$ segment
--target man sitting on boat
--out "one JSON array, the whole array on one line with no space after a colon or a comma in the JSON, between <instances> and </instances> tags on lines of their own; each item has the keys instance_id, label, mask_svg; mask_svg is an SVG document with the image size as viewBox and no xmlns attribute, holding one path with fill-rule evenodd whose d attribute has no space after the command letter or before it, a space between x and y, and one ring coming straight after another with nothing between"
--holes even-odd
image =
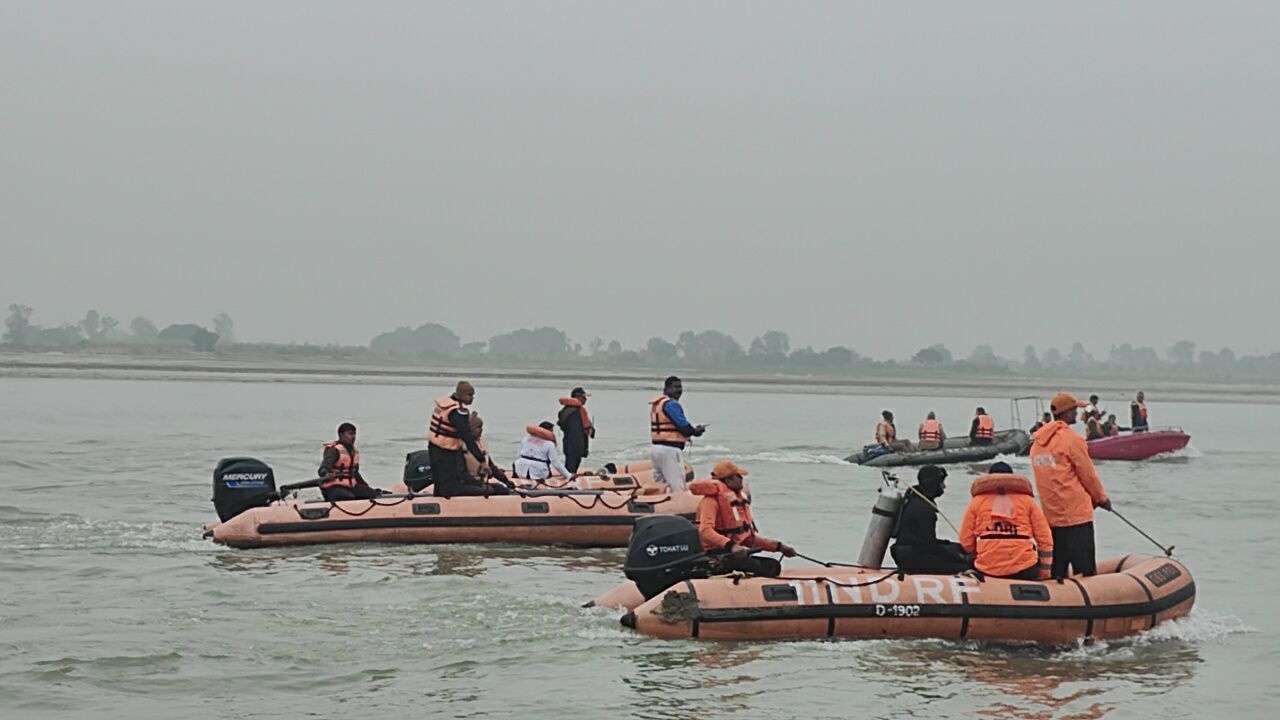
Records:
<instances>
[{"instance_id":1,"label":"man sitting on boat","mask_svg":"<svg viewBox=\"0 0 1280 720\"><path fill-rule=\"evenodd\" d=\"M987 414L983 407L976 407L975 416L972 422L969 437L972 445L989 445L993 442L995 434L995 427L993 418Z\"/></svg>"},{"instance_id":2,"label":"man sitting on boat","mask_svg":"<svg viewBox=\"0 0 1280 720\"><path fill-rule=\"evenodd\" d=\"M925 419L918 428L918 434L919 442L917 447L921 450L933 450L941 448L946 437L942 424L937 420L935 411L930 411Z\"/></svg>"},{"instance_id":3,"label":"man sitting on boat","mask_svg":"<svg viewBox=\"0 0 1280 720\"><path fill-rule=\"evenodd\" d=\"M927 464L918 471L917 484L910 488L901 507L894 535L896 541L890 550L899 570L905 573L948 574L964 571L970 567L969 559L960 543L938 539L936 535L938 510L935 500L944 493L947 474L943 468Z\"/></svg>"},{"instance_id":4,"label":"man sitting on boat","mask_svg":"<svg viewBox=\"0 0 1280 720\"><path fill-rule=\"evenodd\" d=\"M976 479L971 486L971 500L960 525L959 540L965 551L974 555L973 567L989 576L1026 580L1047 579L1050 574L1053 545L1053 538L1047 519L1033 495L1031 484L1026 477L1013 474L1009 464L998 462L992 465L988 473Z\"/></svg>"},{"instance_id":5,"label":"man sitting on boat","mask_svg":"<svg viewBox=\"0 0 1280 720\"><path fill-rule=\"evenodd\" d=\"M697 517L698 530L703 549L716 565L718 572L740 571L760 576L775 577L781 573L781 563L776 559L752 556L755 551L779 552L786 557L795 557L796 550L782 542L759 535L751 513L749 492L744 489L744 478L749 472L729 460L722 460L713 468L710 479L695 480L687 488L692 494L701 496Z\"/></svg>"},{"instance_id":6,"label":"man sitting on boat","mask_svg":"<svg viewBox=\"0 0 1280 720\"><path fill-rule=\"evenodd\" d=\"M898 440L896 434L896 427L893 413L885 409L882 413L882 420L877 423L875 431L875 442L887 452L911 451L913 449L909 440Z\"/></svg>"},{"instance_id":7,"label":"man sitting on boat","mask_svg":"<svg viewBox=\"0 0 1280 720\"><path fill-rule=\"evenodd\" d=\"M369 486L360 473L360 452L355 446L357 431L355 424L344 422L337 427L337 440L325 444L321 463L316 475L322 480L319 486L325 500L332 501L359 499L371 499L386 493L382 490Z\"/></svg>"},{"instance_id":8,"label":"man sitting on boat","mask_svg":"<svg viewBox=\"0 0 1280 720\"><path fill-rule=\"evenodd\" d=\"M1104 436L1109 437L1117 436L1121 431L1127 429L1119 426L1117 416L1114 414L1109 414L1106 421L1102 425L1102 429Z\"/></svg>"}]
</instances>

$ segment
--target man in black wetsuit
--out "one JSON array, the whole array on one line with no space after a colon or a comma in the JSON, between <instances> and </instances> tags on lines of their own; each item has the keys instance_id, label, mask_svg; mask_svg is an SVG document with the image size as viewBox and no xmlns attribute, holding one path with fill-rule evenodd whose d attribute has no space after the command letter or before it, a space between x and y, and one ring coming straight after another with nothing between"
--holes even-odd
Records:
<instances>
[{"instance_id":1,"label":"man in black wetsuit","mask_svg":"<svg viewBox=\"0 0 1280 720\"><path fill-rule=\"evenodd\" d=\"M937 539L936 533L937 512L935 500L945 492L946 471L940 467L928 464L918 472L918 483L908 491L901 509L894 535L897 540L890 550L899 570L906 573L953 574L970 568L970 560L959 543Z\"/></svg>"}]
</instances>

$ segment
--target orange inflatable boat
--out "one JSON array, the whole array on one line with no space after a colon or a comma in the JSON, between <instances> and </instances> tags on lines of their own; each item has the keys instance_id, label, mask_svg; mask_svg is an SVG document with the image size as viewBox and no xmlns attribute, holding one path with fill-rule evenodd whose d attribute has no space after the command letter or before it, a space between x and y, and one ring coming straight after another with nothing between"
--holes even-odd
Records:
<instances>
[{"instance_id":1,"label":"orange inflatable boat","mask_svg":"<svg viewBox=\"0 0 1280 720\"><path fill-rule=\"evenodd\" d=\"M437 497L423 494L395 493L371 499L334 501L300 499L293 490L315 482L276 487L272 469L255 458L224 458L214 471L214 505L220 521L205 526L205 536L225 545L242 548L344 542L560 544L599 547L626 546L636 520L665 514L693 518L699 500L688 492L668 493L664 486L635 487L628 490L519 490L509 495Z\"/></svg>"},{"instance_id":2,"label":"orange inflatable boat","mask_svg":"<svg viewBox=\"0 0 1280 720\"><path fill-rule=\"evenodd\" d=\"M698 500L688 493L644 495L611 491L524 491L512 495L441 497L414 495L389 495L372 500L326 501L278 500L267 506L250 508L226 521L209 526L206 533L215 542L238 548L345 542L558 544L595 547L625 547L636 519L658 513L692 516Z\"/></svg>"},{"instance_id":3,"label":"orange inflatable boat","mask_svg":"<svg viewBox=\"0 0 1280 720\"><path fill-rule=\"evenodd\" d=\"M1130 555L1098 563L1098 575L1072 577L1062 581L1031 581L932 575L901 575L893 570L805 568L785 571L780 578L723 576L685 580L641 603L622 618L622 624L643 634L666 639L687 638L734 640L821 638L941 638L1067 644L1086 638L1118 638L1145 631L1162 622L1188 614L1194 604L1196 588L1188 569L1174 558ZM630 582L596 600L596 605L627 604L644 600Z\"/></svg>"}]
</instances>

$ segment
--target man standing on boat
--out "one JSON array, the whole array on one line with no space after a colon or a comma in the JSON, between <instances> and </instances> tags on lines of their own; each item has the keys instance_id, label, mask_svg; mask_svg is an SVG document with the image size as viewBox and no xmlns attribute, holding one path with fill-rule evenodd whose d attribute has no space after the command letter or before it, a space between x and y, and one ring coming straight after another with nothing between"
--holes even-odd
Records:
<instances>
[{"instance_id":1,"label":"man standing on boat","mask_svg":"<svg viewBox=\"0 0 1280 720\"><path fill-rule=\"evenodd\" d=\"M682 381L678 376L670 376L665 379L663 394L650 400L651 456L655 479L666 483L672 492L682 491L686 489L684 470L683 450L692 437L701 436L705 431L705 425L692 425L687 419L679 402L683 392Z\"/></svg>"},{"instance_id":2,"label":"man standing on boat","mask_svg":"<svg viewBox=\"0 0 1280 720\"><path fill-rule=\"evenodd\" d=\"M1135 400L1131 402L1131 423L1132 432L1136 433L1147 432L1149 428L1147 407L1145 403L1145 396L1143 391L1139 391L1136 396Z\"/></svg>"},{"instance_id":3,"label":"man standing on boat","mask_svg":"<svg viewBox=\"0 0 1280 720\"><path fill-rule=\"evenodd\" d=\"M452 395L436 398L429 422L428 437L428 449L435 495L446 497L458 495L479 495L494 494L496 487L472 479L467 470L464 453L469 452L481 466L487 466L487 458L471 430L469 407L474 400L476 390L468 381L459 381ZM422 488L410 488L416 491Z\"/></svg>"},{"instance_id":4,"label":"man standing on boat","mask_svg":"<svg viewBox=\"0 0 1280 720\"><path fill-rule=\"evenodd\" d=\"M1037 490L1053 539L1052 578L1059 579L1066 577L1069 565L1077 574L1096 575L1096 563L1093 511L1096 506L1110 510L1111 504L1090 457L1086 441L1068 427L1078 421L1078 411L1085 404L1064 391L1053 398L1049 406L1055 420L1034 433L1030 454Z\"/></svg>"},{"instance_id":5,"label":"man standing on boat","mask_svg":"<svg viewBox=\"0 0 1280 720\"><path fill-rule=\"evenodd\" d=\"M594 438L596 431L586 407L586 402L589 395L583 387L574 387L568 397L561 397L559 401L562 407L557 418L557 424L562 429L563 441L564 465L572 472L577 472L582 459L589 456L589 441Z\"/></svg>"}]
</instances>

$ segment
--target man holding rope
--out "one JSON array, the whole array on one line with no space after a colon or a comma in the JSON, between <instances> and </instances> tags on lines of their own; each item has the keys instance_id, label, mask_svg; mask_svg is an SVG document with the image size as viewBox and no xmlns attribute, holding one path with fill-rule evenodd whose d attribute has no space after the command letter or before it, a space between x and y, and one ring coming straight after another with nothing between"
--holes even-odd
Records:
<instances>
[{"instance_id":1,"label":"man holding rope","mask_svg":"<svg viewBox=\"0 0 1280 720\"><path fill-rule=\"evenodd\" d=\"M1096 563L1093 512L1095 506L1111 510L1111 504L1090 457L1085 439L1068 427L1078 421L1078 410L1085 405L1072 395L1062 391L1051 400L1050 407L1054 420L1034 433L1030 455L1038 495L1053 537L1053 553L1051 576L1055 579L1066 578L1069 565L1076 574L1096 575Z\"/></svg>"}]
</instances>

